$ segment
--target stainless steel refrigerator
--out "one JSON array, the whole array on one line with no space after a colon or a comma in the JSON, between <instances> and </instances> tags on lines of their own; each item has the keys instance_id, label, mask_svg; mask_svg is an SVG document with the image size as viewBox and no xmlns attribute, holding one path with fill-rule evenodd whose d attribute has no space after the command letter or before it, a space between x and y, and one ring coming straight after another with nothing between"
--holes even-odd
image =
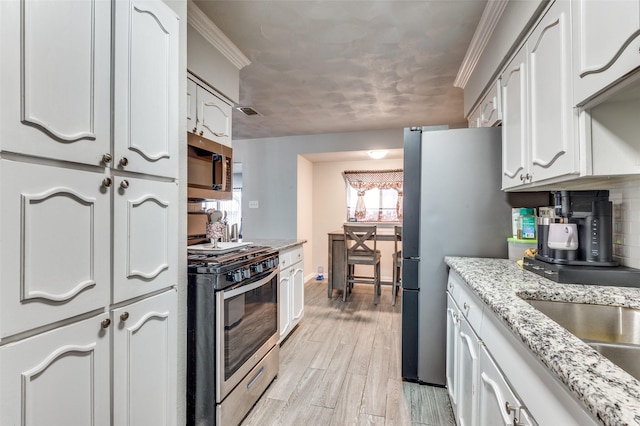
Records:
<instances>
[{"instance_id":1,"label":"stainless steel refrigerator","mask_svg":"<svg viewBox=\"0 0 640 426\"><path fill-rule=\"evenodd\" d=\"M445 385L446 341L446 286L448 270L444 260L445 255L460 256L506 258L508 254L507 238L511 235L511 208L501 187L501 134L499 128L432 130L428 128L412 128L404 130L404 168L402 298L402 374L404 378L430 384Z\"/></svg>"}]
</instances>

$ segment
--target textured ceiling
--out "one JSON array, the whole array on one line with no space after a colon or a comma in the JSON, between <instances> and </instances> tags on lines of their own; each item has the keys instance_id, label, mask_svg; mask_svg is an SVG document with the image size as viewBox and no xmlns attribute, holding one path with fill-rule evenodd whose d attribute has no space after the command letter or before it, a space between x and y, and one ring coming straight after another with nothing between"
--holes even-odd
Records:
<instances>
[{"instance_id":1,"label":"textured ceiling","mask_svg":"<svg viewBox=\"0 0 640 426\"><path fill-rule=\"evenodd\" d=\"M417 125L455 124L464 122L462 90L452 86L487 0L396 1L342 0L311 1L201 0L194 2L253 63L240 71L240 104L255 108L262 116L247 117L235 110L233 118L233 139L240 139L395 128Z\"/></svg>"}]
</instances>

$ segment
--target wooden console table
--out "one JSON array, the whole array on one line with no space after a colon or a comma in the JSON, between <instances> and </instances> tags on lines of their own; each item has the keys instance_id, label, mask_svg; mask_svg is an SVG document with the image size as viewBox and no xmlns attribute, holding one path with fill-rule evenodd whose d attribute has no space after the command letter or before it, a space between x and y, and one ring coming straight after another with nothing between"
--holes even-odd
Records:
<instances>
[{"instance_id":1,"label":"wooden console table","mask_svg":"<svg viewBox=\"0 0 640 426\"><path fill-rule=\"evenodd\" d=\"M337 230L328 233L328 272L327 276L328 288L328 297L331 298L334 288L342 290L344 286L345 275L344 274L345 267L344 262L344 234L343 230ZM394 226L387 227L378 226L377 231L377 241L395 241ZM381 285L392 285L391 281L381 281Z\"/></svg>"}]
</instances>

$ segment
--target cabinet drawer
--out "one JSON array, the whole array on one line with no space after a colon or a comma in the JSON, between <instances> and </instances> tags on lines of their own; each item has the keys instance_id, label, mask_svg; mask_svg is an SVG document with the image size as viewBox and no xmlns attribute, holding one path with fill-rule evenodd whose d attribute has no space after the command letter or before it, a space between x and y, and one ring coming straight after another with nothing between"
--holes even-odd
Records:
<instances>
[{"instance_id":1,"label":"cabinet drawer","mask_svg":"<svg viewBox=\"0 0 640 426\"><path fill-rule=\"evenodd\" d=\"M454 292L452 296L459 309L477 334L479 334L480 327L482 322L484 304L464 282L464 281L455 271L451 271L449 275L449 282L454 286Z\"/></svg>"},{"instance_id":2,"label":"cabinet drawer","mask_svg":"<svg viewBox=\"0 0 640 426\"><path fill-rule=\"evenodd\" d=\"M284 249L286 250L281 250L279 255L280 259L279 261L281 269L292 266L292 265L304 260L304 254L302 245L299 245L292 248Z\"/></svg>"}]
</instances>

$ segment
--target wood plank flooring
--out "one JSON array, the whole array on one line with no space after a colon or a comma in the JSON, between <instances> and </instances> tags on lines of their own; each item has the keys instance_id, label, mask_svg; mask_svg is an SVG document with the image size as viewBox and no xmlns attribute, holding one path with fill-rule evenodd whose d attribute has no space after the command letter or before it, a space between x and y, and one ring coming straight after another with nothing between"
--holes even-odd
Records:
<instances>
[{"instance_id":1,"label":"wood plank flooring","mask_svg":"<svg viewBox=\"0 0 640 426\"><path fill-rule=\"evenodd\" d=\"M343 303L341 292L335 291L331 299L327 298L326 281L311 281L305 284L305 317L281 346L279 375L244 420L242 426L286 425L305 426L324 425L455 426L454 419L446 389L402 381L400 352L401 344L400 295L395 306L391 306L391 287L383 287L380 304L373 306L373 286L356 284L352 294Z\"/></svg>"}]
</instances>

